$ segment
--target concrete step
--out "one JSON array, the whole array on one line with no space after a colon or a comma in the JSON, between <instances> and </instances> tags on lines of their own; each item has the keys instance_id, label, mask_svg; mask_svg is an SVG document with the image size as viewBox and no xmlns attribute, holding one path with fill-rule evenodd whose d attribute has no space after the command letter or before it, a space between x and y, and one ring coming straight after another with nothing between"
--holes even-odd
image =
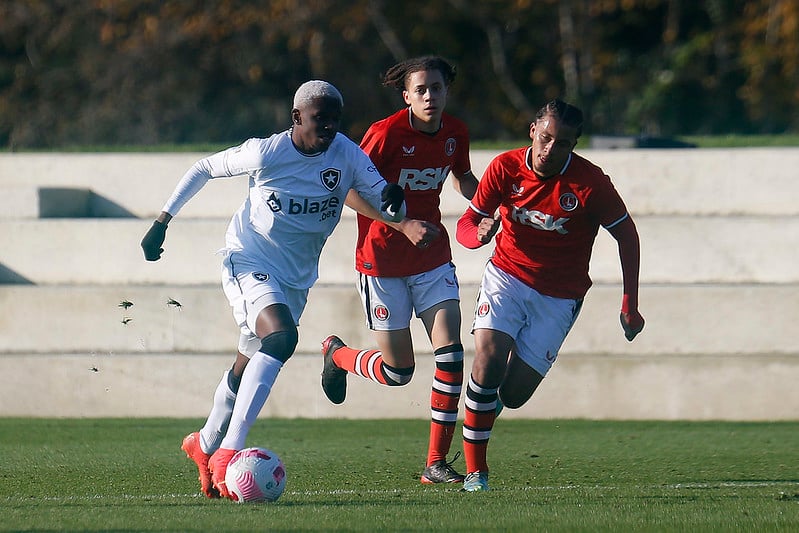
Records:
<instances>
[{"instance_id":1,"label":"concrete step","mask_svg":"<svg viewBox=\"0 0 799 533\"><path fill-rule=\"evenodd\" d=\"M583 150L579 152L604 169L611 177L633 213L638 215L663 214L745 215L799 215L799 204L792 201L799 191L794 169L799 168L799 148L735 148L731 149L687 149ZM206 154L196 153L159 154L147 153L0 153L0 188L12 187L89 189L94 195L86 216L132 216L150 219L156 216L180 178L193 163ZM242 178L216 180L204 188L181 212L182 217L227 218L237 209L246 194L247 180ZM35 216L32 206L4 199L8 195L0 194L0 218L17 218ZM461 214L466 203L448 185L442 197L442 213ZM492 158L500 152L494 150L473 150L471 156L474 173L480 178ZM756 169L766 186L752 187L752 173L741 169Z\"/></svg>"},{"instance_id":2,"label":"concrete step","mask_svg":"<svg viewBox=\"0 0 799 533\"><path fill-rule=\"evenodd\" d=\"M500 428L504 419L525 418L576 418L599 419L770 421L796 419L796 407L799 403L799 352L787 354L681 354L625 355L563 354L531 400L519 410L505 409L496 425ZM212 394L223 373L233 363L230 353L214 354L135 353L43 355L26 353L0 356L0 416L29 417L207 417ZM414 379L404 388L387 388L350 375L346 402L336 407L325 398L320 387L321 357L316 353L297 353L284 366L260 417L307 418L399 418L428 419L433 360L426 352L418 349ZM468 373L473 359L468 354L464 365ZM461 441L459 427L455 442ZM464 413L461 401L460 419Z\"/></svg>"},{"instance_id":3,"label":"concrete step","mask_svg":"<svg viewBox=\"0 0 799 533\"><path fill-rule=\"evenodd\" d=\"M107 356L117 353L233 353L239 335L220 287L214 285L196 286L46 286L0 285L0 305L6 311L0 315L0 354L27 353L55 354L76 353ZM621 292L619 285L597 285L591 289L576 325L563 346L563 352L615 356L641 356L699 354L795 354L797 344L796 325L799 321L799 284L780 285L643 285L639 305L648 323L643 333L631 344L624 339L618 320ZM359 298L354 286L322 285L313 288L300 327L298 352L316 353L323 338L335 332L351 346L373 347L372 333L366 329ZM469 331L478 286L464 285L461 292L463 317L462 338L467 351L474 349ZM412 330L416 345L424 354L430 345L418 320L413 321ZM135 305L126 310L118 306L125 299ZM170 298L181 303L182 307L167 305Z\"/></svg>"},{"instance_id":4,"label":"concrete step","mask_svg":"<svg viewBox=\"0 0 799 533\"><path fill-rule=\"evenodd\" d=\"M220 276L220 258L214 253L224 246L224 234L228 223L226 219L178 219L169 226L163 259L153 263L144 261L139 243L151 222L137 219L80 219L0 220L0 278L0 283L26 282L36 284L146 284L191 285L219 282ZM794 267L799 259L799 217L754 217L676 216L641 216L636 219L642 243L641 279L644 283L799 283L799 270ZM320 283L354 283L354 250L357 230L355 219L350 217L342 221L326 245L320 263ZM454 241L457 217L451 216L444 220L452 241L454 259L461 283L478 283L493 245L474 251L467 250ZM599 231L589 272L596 283L609 283L621 281L617 245L605 230Z\"/></svg>"}]
</instances>

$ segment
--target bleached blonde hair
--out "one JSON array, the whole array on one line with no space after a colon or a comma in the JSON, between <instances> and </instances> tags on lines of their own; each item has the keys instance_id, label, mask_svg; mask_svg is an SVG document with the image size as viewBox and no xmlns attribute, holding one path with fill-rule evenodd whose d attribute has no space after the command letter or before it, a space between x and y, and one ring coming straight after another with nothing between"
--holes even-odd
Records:
<instances>
[{"instance_id":1,"label":"bleached blonde hair","mask_svg":"<svg viewBox=\"0 0 799 533\"><path fill-rule=\"evenodd\" d=\"M303 106L318 98L330 98L338 100L339 104L343 107L343 98L341 94L335 86L328 82L320 80L312 80L304 83L299 87L295 93L293 103L293 108L298 109Z\"/></svg>"}]
</instances>

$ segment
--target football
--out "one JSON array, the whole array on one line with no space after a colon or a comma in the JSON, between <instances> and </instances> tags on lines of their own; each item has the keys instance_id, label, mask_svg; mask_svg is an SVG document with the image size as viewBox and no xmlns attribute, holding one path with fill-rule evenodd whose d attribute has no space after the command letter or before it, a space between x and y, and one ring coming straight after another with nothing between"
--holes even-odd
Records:
<instances>
[{"instance_id":1,"label":"football","mask_svg":"<svg viewBox=\"0 0 799 533\"><path fill-rule=\"evenodd\" d=\"M274 502L281 496L284 491L286 482L286 471L283 462L275 452L261 447L250 447L239 451L232 457L228 465L225 478L226 486L233 500L239 503L251 503Z\"/></svg>"}]
</instances>

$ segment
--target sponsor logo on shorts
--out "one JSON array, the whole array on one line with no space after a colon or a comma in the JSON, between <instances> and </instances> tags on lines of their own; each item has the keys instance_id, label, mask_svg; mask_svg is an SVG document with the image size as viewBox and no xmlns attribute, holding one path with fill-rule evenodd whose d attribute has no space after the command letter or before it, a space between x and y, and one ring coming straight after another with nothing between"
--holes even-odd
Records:
<instances>
[{"instance_id":1,"label":"sponsor logo on shorts","mask_svg":"<svg viewBox=\"0 0 799 533\"><path fill-rule=\"evenodd\" d=\"M489 303L487 302L484 302L480 303L477 309L477 316L481 317L485 317L489 313L490 309Z\"/></svg>"},{"instance_id":2,"label":"sponsor logo on shorts","mask_svg":"<svg viewBox=\"0 0 799 533\"><path fill-rule=\"evenodd\" d=\"M559 203L561 207L564 211L570 212L577 208L579 202L575 194L568 192L561 195L559 199Z\"/></svg>"},{"instance_id":3,"label":"sponsor logo on shorts","mask_svg":"<svg viewBox=\"0 0 799 533\"><path fill-rule=\"evenodd\" d=\"M256 272L251 275L255 278L255 279L261 282L265 282L269 280L270 278L269 274L257 272Z\"/></svg>"},{"instance_id":4,"label":"sponsor logo on shorts","mask_svg":"<svg viewBox=\"0 0 799 533\"><path fill-rule=\"evenodd\" d=\"M377 320L384 321L388 319L390 315L389 310L383 305L381 304L374 307L373 312L374 315Z\"/></svg>"}]
</instances>

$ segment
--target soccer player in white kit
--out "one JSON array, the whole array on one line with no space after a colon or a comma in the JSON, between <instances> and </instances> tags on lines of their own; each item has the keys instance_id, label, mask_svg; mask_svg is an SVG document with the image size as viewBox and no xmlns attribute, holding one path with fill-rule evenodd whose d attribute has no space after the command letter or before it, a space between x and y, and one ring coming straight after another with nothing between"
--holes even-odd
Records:
<instances>
[{"instance_id":1,"label":"soccer player in white kit","mask_svg":"<svg viewBox=\"0 0 799 533\"><path fill-rule=\"evenodd\" d=\"M212 178L246 175L249 179L249 194L228 225L222 269L223 288L241 332L236 361L231 369L226 371L214 394L213 407L203 428L185 437L181 447L197 465L203 492L209 497L230 497L224 482L228 462L235 452L245 447L246 436L269 395L280 369L293 353L297 343L297 325L306 303L309 290L318 277L318 263L322 248L339 221L347 194L353 189L386 220L397 222L405 216L404 195L400 187L386 183L366 154L354 142L338 132L343 104L340 92L328 82L314 79L300 86L294 96L291 128L264 139L252 138L243 143L200 160L186 172L141 243L147 261L159 260L168 222Z\"/></svg>"},{"instance_id":2,"label":"soccer player in white kit","mask_svg":"<svg viewBox=\"0 0 799 533\"><path fill-rule=\"evenodd\" d=\"M475 355L466 391L463 442L467 471L462 488L471 492L488 490L487 448L499 401L509 408L520 408L531 397L554 362L562 344L575 321L590 285L589 262L598 227L603 226L617 242L623 278L623 292L620 319L626 338L631 341L644 328L644 320L638 309L638 285L640 254L639 237L634 223L609 177L600 168L573 152L583 128L583 114L579 109L558 99L540 108L528 132L532 145L499 154L489 165L468 208L458 223L456 239L467 248L476 248L489 242L496 235L495 252L484 270L473 323Z\"/></svg>"}]
</instances>

